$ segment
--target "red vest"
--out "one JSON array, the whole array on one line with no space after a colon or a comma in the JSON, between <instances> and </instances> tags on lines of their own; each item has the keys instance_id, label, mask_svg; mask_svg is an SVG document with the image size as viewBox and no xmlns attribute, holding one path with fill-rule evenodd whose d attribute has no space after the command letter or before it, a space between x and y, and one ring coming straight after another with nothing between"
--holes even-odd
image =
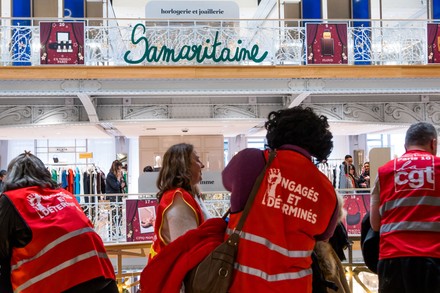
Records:
<instances>
[{"instance_id":1,"label":"red vest","mask_svg":"<svg viewBox=\"0 0 440 293\"><path fill-rule=\"evenodd\" d=\"M200 207L196 201L193 196L183 189L178 187L177 189L166 191L163 195L157 207L153 244L151 246L149 255L149 259L152 259L155 255L159 253L161 249L169 243L166 243L162 236L162 229L164 218L165 211L171 206L177 193L180 193L183 199L193 210L195 214L198 226L204 222L204 218Z\"/></svg>"},{"instance_id":2,"label":"red vest","mask_svg":"<svg viewBox=\"0 0 440 293\"><path fill-rule=\"evenodd\" d=\"M31 187L4 192L32 232L32 239L25 247L21 248L14 247L12 251L11 266L11 280L14 292L61 292L77 285L98 277L115 278L114 270L108 257L101 239L95 232L91 223L84 213L74 197L64 189L45 189L38 187Z\"/></svg>"},{"instance_id":3,"label":"red vest","mask_svg":"<svg viewBox=\"0 0 440 293\"><path fill-rule=\"evenodd\" d=\"M263 292L312 292L312 281L311 256L315 243L315 237L325 232L337 207L337 198L333 187L327 177L318 170L311 161L302 155L292 150L278 150L277 155L266 173L244 226L240 239L234 274L234 280L230 289L230 293ZM228 227L228 233L232 231L237 224L241 213L231 215Z\"/></svg>"},{"instance_id":4,"label":"red vest","mask_svg":"<svg viewBox=\"0 0 440 293\"><path fill-rule=\"evenodd\" d=\"M440 214L439 210L440 202L440 158L423 151L408 151L401 157L387 163L378 170L380 186L380 212L381 216L380 239L380 252L379 259L403 257L429 257L440 258Z\"/></svg>"}]
</instances>

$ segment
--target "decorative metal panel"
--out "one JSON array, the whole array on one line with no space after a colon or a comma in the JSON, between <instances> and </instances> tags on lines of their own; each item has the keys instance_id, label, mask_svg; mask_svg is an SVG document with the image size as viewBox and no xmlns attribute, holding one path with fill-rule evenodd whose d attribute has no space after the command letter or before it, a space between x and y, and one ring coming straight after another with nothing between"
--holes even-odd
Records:
<instances>
[{"instance_id":1,"label":"decorative metal panel","mask_svg":"<svg viewBox=\"0 0 440 293\"><path fill-rule=\"evenodd\" d=\"M245 20L247 21L231 20L203 22L197 20L177 22L166 21L156 22L141 20L130 25L118 26L116 21L106 21L103 26L91 26L86 19L85 36L85 64L102 66L131 65L125 60L142 60L134 65L248 65L257 64L248 58L239 58L242 50L251 51L258 47L259 57L266 51L267 55L259 65L305 64L305 27L291 25L303 22L287 22L280 20ZM426 50L427 46L427 20L412 21L393 20L371 21L371 27L355 27L352 20L347 20L348 28L348 64L355 64L355 61L364 61L379 65L390 64L396 65L427 64ZM11 65L14 60L23 60L39 66L40 35L38 26L18 26L2 25L0 29L1 44L0 65ZM183 58L174 63L170 50L166 56L158 54L165 47L173 50L175 57L180 53L186 55L195 45L205 49L210 48L215 41L219 44L215 50L220 60L194 58L190 60ZM30 53L25 50L20 51L27 56L14 56L13 49L21 45L30 47ZM25 32L28 44L10 44L10 40L21 41L22 37L12 35ZM156 60L150 60L156 51ZM236 59L229 61L226 57L228 51L230 59ZM47 19L46 21L58 21L55 19ZM149 49L145 50L148 42Z\"/></svg>"}]
</instances>

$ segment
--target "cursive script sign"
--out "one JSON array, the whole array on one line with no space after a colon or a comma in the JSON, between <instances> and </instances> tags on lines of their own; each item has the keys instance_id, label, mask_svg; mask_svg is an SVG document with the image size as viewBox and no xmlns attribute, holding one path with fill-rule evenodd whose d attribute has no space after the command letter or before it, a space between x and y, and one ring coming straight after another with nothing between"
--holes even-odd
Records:
<instances>
[{"instance_id":1,"label":"cursive script sign","mask_svg":"<svg viewBox=\"0 0 440 293\"><path fill-rule=\"evenodd\" d=\"M132 64L138 64L144 62L178 62L182 60L192 61L193 60L198 63L202 63L206 60L211 60L217 63L222 62L229 62L252 61L256 63L262 62L268 54L267 50L260 54L260 49L258 45L254 44L250 50L239 46L244 42L238 39L236 48L225 47L218 39L220 32L216 32L214 40L208 39L205 40L206 45L183 45L180 49L170 48L164 45L159 48L153 44L150 44L148 38L144 36L146 31L146 27L140 23L133 28L131 36L131 41L133 45L145 46L144 54L139 59L134 59L133 56L132 51L128 50L124 55L125 62ZM138 29L142 29L142 36L136 38L136 32Z\"/></svg>"}]
</instances>

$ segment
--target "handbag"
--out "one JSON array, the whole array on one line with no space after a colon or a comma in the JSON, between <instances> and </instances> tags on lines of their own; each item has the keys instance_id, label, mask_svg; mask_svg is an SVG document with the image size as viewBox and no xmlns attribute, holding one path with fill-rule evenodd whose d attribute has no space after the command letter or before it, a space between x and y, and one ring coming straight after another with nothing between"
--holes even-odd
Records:
<instances>
[{"instance_id":1,"label":"handbag","mask_svg":"<svg viewBox=\"0 0 440 293\"><path fill-rule=\"evenodd\" d=\"M377 274L377 267L379 258L380 242L380 233L372 229L370 223L370 215L368 212L364 217L362 221L361 238L361 250L364 261L366 265L373 273Z\"/></svg>"},{"instance_id":2,"label":"handbag","mask_svg":"<svg viewBox=\"0 0 440 293\"><path fill-rule=\"evenodd\" d=\"M271 151L267 163L257 178L254 184L248 199L244 210L236 227L227 240L215 248L210 254L188 273L185 279L185 293L226 293L228 290L232 282L232 275L234 268L234 264L238 249L238 245L240 237L240 233L265 174L267 169L276 155L276 151Z\"/></svg>"}]
</instances>

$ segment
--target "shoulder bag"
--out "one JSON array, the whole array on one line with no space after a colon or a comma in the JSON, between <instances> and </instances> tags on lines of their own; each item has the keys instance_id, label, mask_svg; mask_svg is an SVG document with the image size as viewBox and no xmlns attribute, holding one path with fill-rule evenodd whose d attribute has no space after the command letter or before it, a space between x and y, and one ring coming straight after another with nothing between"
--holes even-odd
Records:
<instances>
[{"instance_id":1,"label":"shoulder bag","mask_svg":"<svg viewBox=\"0 0 440 293\"><path fill-rule=\"evenodd\" d=\"M238 244L240 237L240 233L244 224L266 171L276 155L276 151L271 151L267 163L257 178L247 201L245 208L236 227L233 232L226 241L221 244L210 253L207 257L188 273L185 279L185 293L226 293L228 290L232 282L232 275L234 268L234 264L238 248Z\"/></svg>"}]
</instances>

